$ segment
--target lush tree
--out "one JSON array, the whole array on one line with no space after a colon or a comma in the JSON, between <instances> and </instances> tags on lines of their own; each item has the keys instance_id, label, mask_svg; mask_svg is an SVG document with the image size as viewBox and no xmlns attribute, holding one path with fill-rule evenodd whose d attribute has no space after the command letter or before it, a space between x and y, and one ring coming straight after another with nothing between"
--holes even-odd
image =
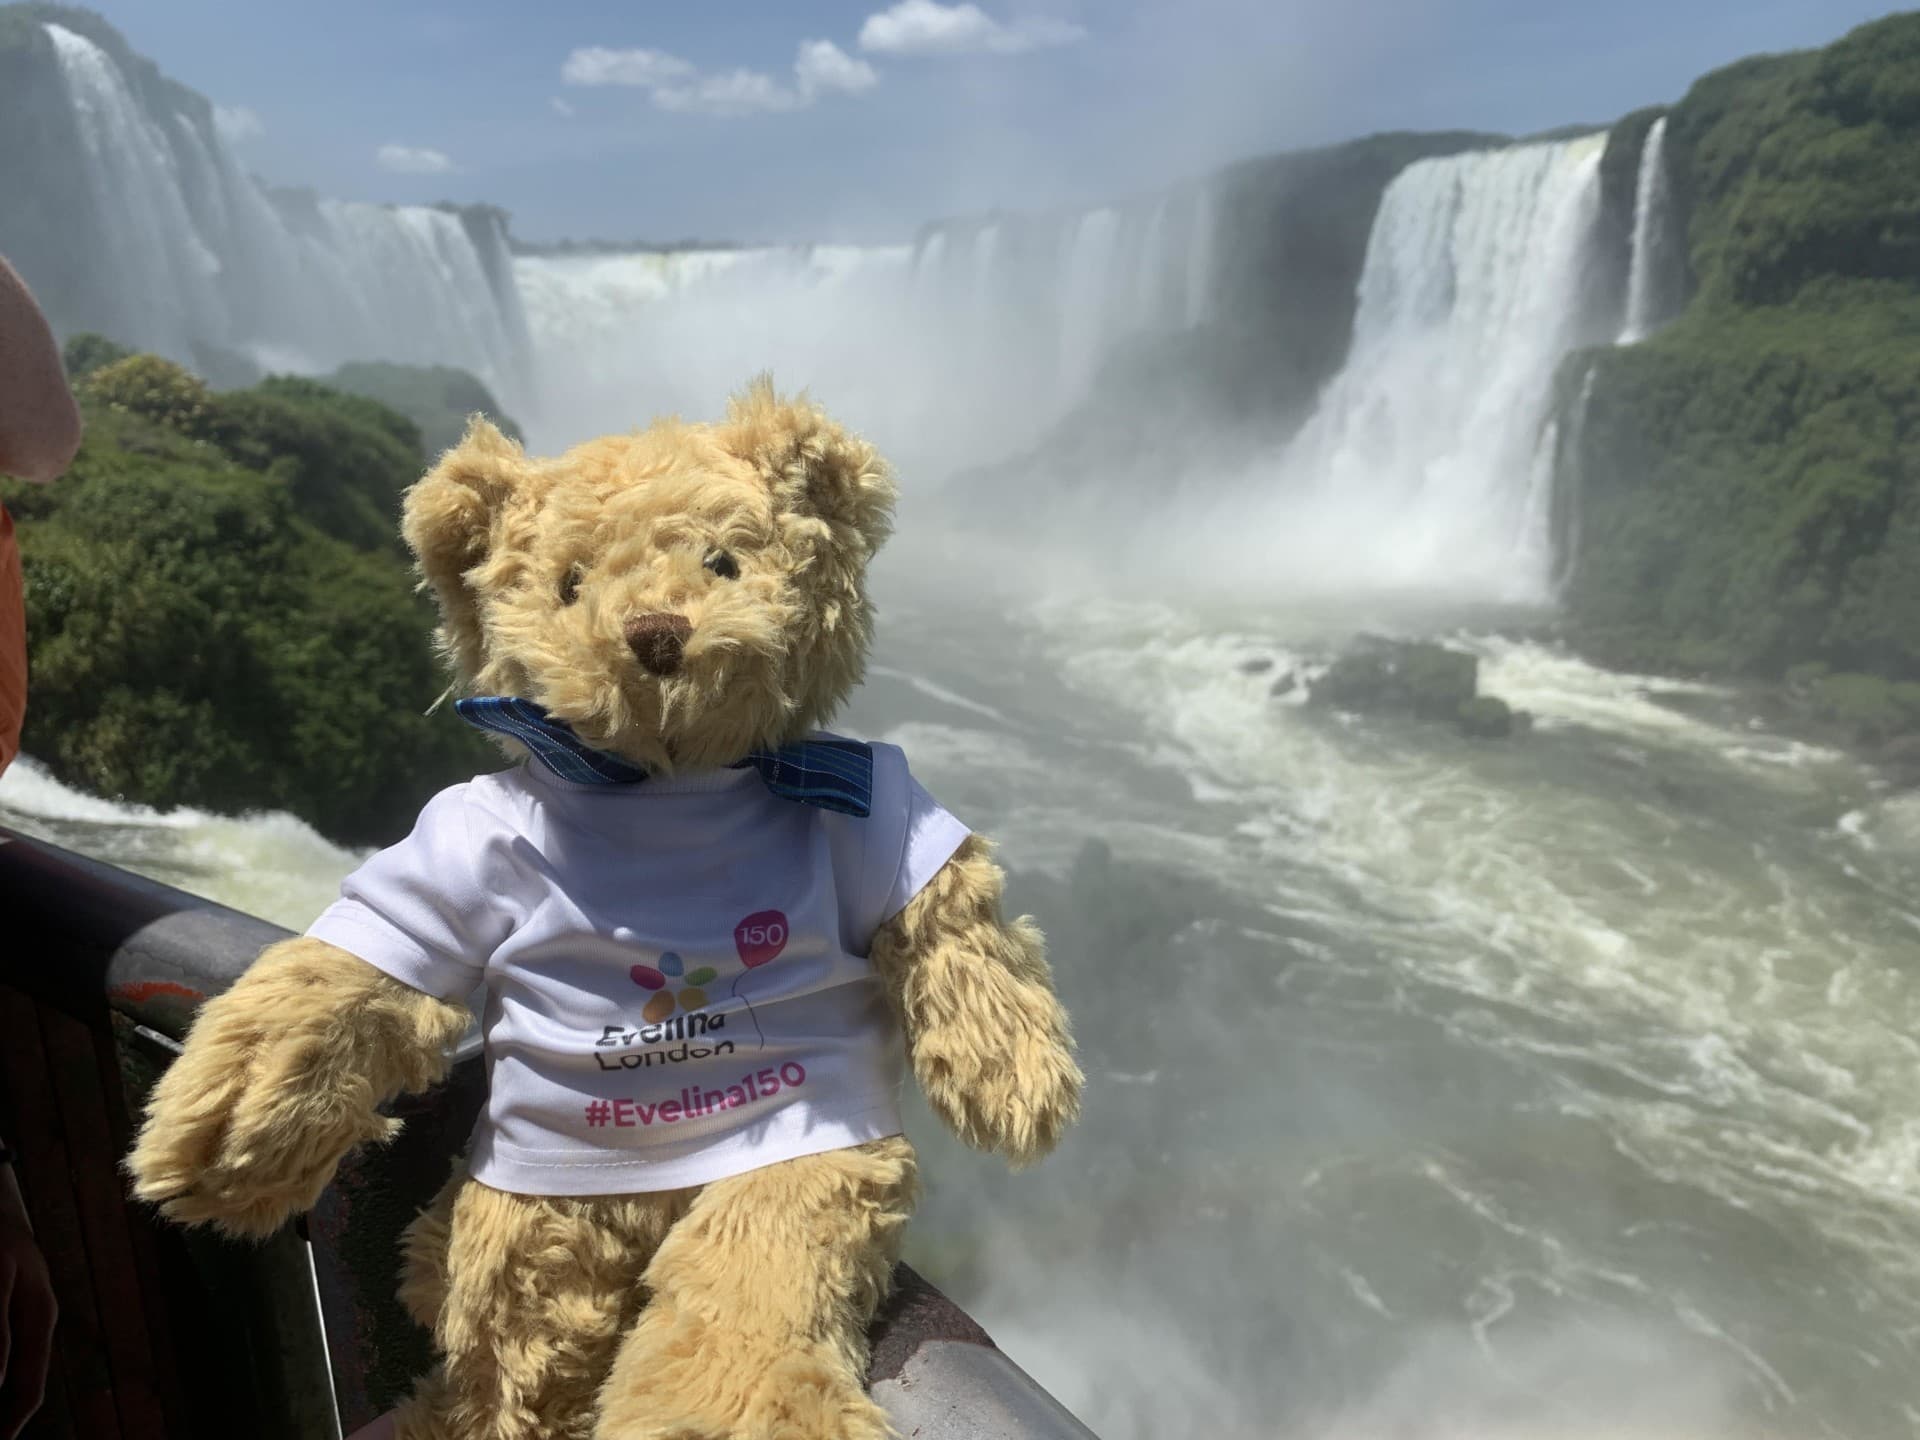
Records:
<instances>
[{"instance_id":1,"label":"lush tree","mask_svg":"<svg viewBox=\"0 0 1920 1440\"><path fill-rule=\"evenodd\" d=\"M131 356L136 352L103 336L90 332L80 332L71 336L63 348L63 361L70 382L78 384L100 369Z\"/></svg>"},{"instance_id":2,"label":"lush tree","mask_svg":"<svg viewBox=\"0 0 1920 1440\"><path fill-rule=\"evenodd\" d=\"M4 499L20 520L32 663L25 749L70 783L140 803L219 810L290 809L341 841L376 844L396 838L435 789L497 763L497 755L446 711L423 714L445 684L429 648L433 616L395 539L399 494L421 469L417 432L406 418L309 381L274 380L248 391L217 395L168 362L141 355L104 366L79 388L88 434L71 472L52 487L7 486Z\"/></svg>"},{"instance_id":3,"label":"lush tree","mask_svg":"<svg viewBox=\"0 0 1920 1440\"><path fill-rule=\"evenodd\" d=\"M451 367L399 365L381 361L344 365L325 378L328 387L373 399L406 417L416 425L426 457L436 457L459 441L471 414L484 414L513 439L522 438L516 423L503 414L491 391L469 372Z\"/></svg>"},{"instance_id":4,"label":"lush tree","mask_svg":"<svg viewBox=\"0 0 1920 1440\"><path fill-rule=\"evenodd\" d=\"M1568 610L1579 636L1602 656L1633 665L1778 677L1812 662L1842 673L1809 694L1820 713L1869 740L1895 729L1913 695L1898 683L1920 680L1920 299L1920 195L1907 178L1920 171L1920 15L1907 14L1866 25L1824 51L1751 59L1703 78L1671 112L1669 161L1685 220L1695 293L1682 318L1647 343L1572 356L1563 375L1563 487L1570 496Z\"/></svg>"}]
</instances>

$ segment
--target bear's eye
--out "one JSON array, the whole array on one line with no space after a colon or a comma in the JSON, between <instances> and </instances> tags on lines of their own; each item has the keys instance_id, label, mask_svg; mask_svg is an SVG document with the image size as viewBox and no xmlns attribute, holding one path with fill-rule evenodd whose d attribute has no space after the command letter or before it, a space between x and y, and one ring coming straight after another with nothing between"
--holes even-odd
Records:
<instances>
[{"instance_id":1,"label":"bear's eye","mask_svg":"<svg viewBox=\"0 0 1920 1440\"><path fill-rule=\"evenodd\" d=\"M722 550L715 550L708 553L703 562L704 567L720 578L730 580L737 579L740 573L738 565L729 552Z\"/></svg>"},{"instance_id":2,"label":"bear's eye","mask_svg":"<svg viewBox=\"0 0 1920 1440\"><path fill-rule=\"evenodd\" d=\"M579 587L584 578L584 568L576 563L567 572L559 585L559 601L564 606L570 606L577 600Z\"/></svg>"}]
</instances>

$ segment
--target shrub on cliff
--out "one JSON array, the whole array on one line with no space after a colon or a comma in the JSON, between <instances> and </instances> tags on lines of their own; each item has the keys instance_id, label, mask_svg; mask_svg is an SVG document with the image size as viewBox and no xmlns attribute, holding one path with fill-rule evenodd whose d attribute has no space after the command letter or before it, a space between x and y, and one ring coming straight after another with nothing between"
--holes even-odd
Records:
<instances>
[{"instance_id":1,"label":"shrub on cliff","mask_svg":"<svg viewBox=\"0 0 1920 1440\"><path fill-rule=\"evenodd\" d=\"M91 332L82 332L69 337L63 348L63 363L70 382L78 384L100 369L131 356L136 352L105 337Z\"/></svg>"},{"instance_id":2,"label":"shrub on cliff","mask_svg":"<svg viewBox=\"0 0 1920 1440\"><path fill-rule=\"evenodd\" d=\"M272 382L252 392L210 396L185 430L168 423L169 407L111 403L98 385L80 387L88 434L71 472L51 487L7 486L5 500L19 518L32 657L32 696L23 747L67 783L154 806L191 805L219 811L290 809L339 841L374 844L395 838L434 790L498 762L494 753L448 714L422 715L444 683L430 651L432 617L395 542L399 491L421 468L408 421L307 382Z\"/></svg>"},{"instance_id":3,"label":"shrub on cliff","mask_svg":"<svg viewBox=\"0 0 1920 1440\"><path fill-rule=\"evenodd\" d=\"M254 388L218 395L202 432L238 462L261 471L276 469L286 482L297 511L324 532L360 547L398 546L398 496L423 472L422 449L418 431L407 419L364 397L343 394L317 382L299 377L273 377Z\"/></svg>"},{"instance_id":4,"label":"shrub on cliff","mask_svg":"<svg viewBox=\"0 0 1920 1440\"><path fill-rule=\"evenodd\" d=\"M1806 660L1898 678L1920 678L1920 458L1909 439L1920 432L1920 361L1909 338L1920 331L1920 300L1895 291L1877 305L1688 317L1653 343L1591 356L1595 379L1569 480L1578 485L1579 555L1565 594L1572 618L1600 653L1627 664L1775 676Z\"/></svg>"},{"instance_id":5,"label":"shrub on cliff","mask_svg":"<svg viewBox=\"0 0 1920 1440\"><path fill-rule=\"evenodd\" d=\"M212 394L202 380L175 363L151 354L135 354L94 369L82 384L82 393L98 402L151 419L185 435L198 436L211 408Z\"/></svg>"},{"instance_id":6,"label":"shrub on cliff","mask_svg":"<svg viewBox=\"0 0 1920 1440\"><path fill-rule=\"evenodd\" d=\"M1683 318L1650 342L1572 357L1560 388L1570 408L1592 374L1585 415L1565 415L1562 471L1575 546L1566 594L1570 617L1592 650L1629 665L1776 676L1810 661L1899 681L1920 676L1920 412L1920 202L1907 178L1920 168L1920 15L1900 15L1862 27L1825 51L1750 60L1703 78L1669 114L1669 159L1676 197L1687 207L1692 270L1700 287Z\"/></svg>"},{"instance_id":7,"label":"shrub on cliff","mask_svg":"<svg viewBox=\"0 0 1920 1440\"><path fill-rule=\"evenodd\" d=\"M1702 78L1672 113L1669 134L1679 187L1690 202L1693 261L1710 299L1744 305L1781 304L1828 277L1911 280L1920 270L1920 205L1909 179L1920 166L1920 16L1907 13L1862 26L1824 50L1750 59Z\"/></svg>"},{"instance_id":8,"label":"shrub on cliff","mask_svg":"<svg viewBox=\"0 0 1920 1440\"><path fill-rule=\"evenodd\" d=\"M324 383L334 389L370 398L411 420L418 430L420 445L429 461L457 443L471 414L481 413L516 441L523 437L513 420L503 414L497 401L483 383L466 370L441 366L414 366L379 362L346 364L327 376Z\"/></svg>"}]
</instances>

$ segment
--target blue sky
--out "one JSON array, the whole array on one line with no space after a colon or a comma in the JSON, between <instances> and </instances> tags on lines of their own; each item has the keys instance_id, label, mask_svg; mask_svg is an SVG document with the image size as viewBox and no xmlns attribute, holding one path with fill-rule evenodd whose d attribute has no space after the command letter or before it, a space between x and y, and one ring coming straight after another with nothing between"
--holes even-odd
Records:
<instances>
[{"instance_id":1,"label":"blue sky","mask_svg":"<svg viewBox=\"0 0 1920 1440\"><path fill-rule=\"evenodd\" d=\"M1319 144L1381 129L1467 128L1520 133L1615 117L1643 104L1677 98L1699 73L1751 53L1823 44L1889 7L1846 0L1448 0L983 0L978 6L890 0L627 0L464 0L459 4L364 0L238 6L228 0L92 0L161 69L229 108L247 162L267 179L352 198L489 200L513 211L515 232L530 238L897 239L937 214L1087 201L1203 170L1260 151Z\"/></svg>"}]
</instances>

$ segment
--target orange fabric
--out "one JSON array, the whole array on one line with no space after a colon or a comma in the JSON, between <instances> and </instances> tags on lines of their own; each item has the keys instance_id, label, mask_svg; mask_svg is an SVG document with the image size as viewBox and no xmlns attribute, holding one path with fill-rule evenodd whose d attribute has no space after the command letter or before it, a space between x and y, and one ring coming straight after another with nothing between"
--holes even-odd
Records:
<instances>
[{"instance_id":1,"label":"orange fabric","mask_svg":"<svg viewBox=\"0 0 1920 1440\"><path fill-rule=\"evenodd\" d=\"M21 568L11 515L0 504L0 772L4 772L18 751L27 695L27 667L24 594Z\"/></svg>"}]
</instances>

